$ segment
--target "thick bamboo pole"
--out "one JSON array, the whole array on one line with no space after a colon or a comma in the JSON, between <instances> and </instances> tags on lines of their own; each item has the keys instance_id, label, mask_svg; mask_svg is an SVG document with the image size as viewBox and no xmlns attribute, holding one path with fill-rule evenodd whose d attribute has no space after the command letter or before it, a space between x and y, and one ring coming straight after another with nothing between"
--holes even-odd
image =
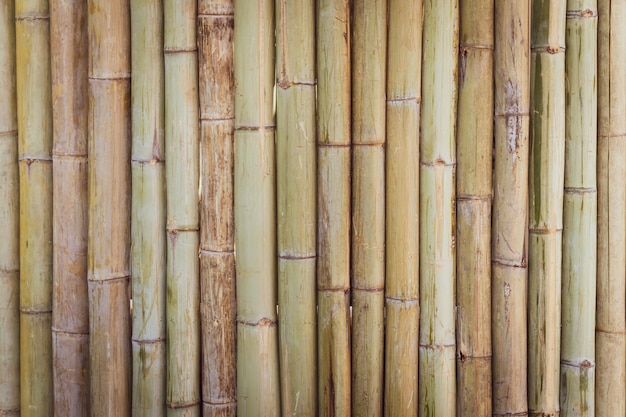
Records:
<instances>
[{"instance_id":1,"label":"thick bamboo pole","mask_svg":"<svg viewBox=\"0 0 626 417\"><path fill-rule=\"evenodd\" d=\"M132 359L133 363L132 412L134 416L152 416L159 417L165 415L166 362L165 327L166 266L165 170L164 163L164 75L163 52L163 6L161 0L144 1L130 0L131 22L131 60L132 76L131 95L132 129L131 162L132 193L131 228L132 332Z\"/></svg>"},{"instance_id":2,"label":"thick bamboo pole","mask_svg":"<svg viewBox=\"0 0 626 417\"><path fill-rule=\"evenodd\" d=\"M427 0L424 9L423 58L422 63L422 92L420 158L420 300L419 416L432 416L453 416L456 410L455 333L455 276L456 272L455 253L455 207L456 129L458 38L458 0L437 1Z\"/></svg>"},{"instance_id":3,"label":"thick bamboo pole","mask_svg":"<svg viewBox=\"0 0 626 417\"><path fill-rule=\"evenodd\" d=\"M317 5L317 127L318 159L317 212L318 240L317 284L318 297L318 416L350 417L350 206L350 156L350 0L318 0Z\"/></svg>"},{"instance_id":4,"label":"thick bamboo pole","mask_svg":"<svg viewBox=\"0 0 626 417\"><path fill-rule=\"evenodd\" d=\"M386 130L386 221L385 306L386 310L384 415L388 417L416 416L418 412L418 388L419 296L419 121L421 90L422 0L389 0L388 19Z\"/></svg>"},{"instance_id":5,"label":"thick bamboo pole","mask_svg":"<svg viewBox=\"0 0 626 417\"><path fill-rule=\"evenodd\" d=\"M127 0L88 0L89 61L88 180L89 211L88 220L88 260L90 339L90 404L92 416L129 416L131 407L131 357L129 295L130 275L130 179L130 31L129 4Z\"/></svg>"},{"instance_id":6,"label":"thick bamboo pole","mask_svg":"<svg viewBox=\"0 0 626 417\"><path fill-rule=\"evenodd\" d=\"M19 282L19 183L16 90L15 55L15 3L11 1L0 2L0 197L0 228L5 231L5 237L0 242L0 334L4 335L0 339L0 381L0 415L10 417L19 416L20 398Z\"/></svg>"},{"instance_id":7,"label":"thick bamboo pole","mask_svg":"<svg viewBox=\"0 0 626 417\"><path fill-rule=\"evenodd\" d=\"M507 1L497 0L495 4L495 49L494 54L495 90L494 117L495 148L493 184L492 239L491 263L492 269L492 391L494 416L527 415L527 310L526 306L528 189L529 123L530 87L530 0Z\"/></svg>"},{"instance_id":8,"label":"thick bamboo pole","mask_svg":"<svg viewBox=\"0 0 626 417\"><path fill-rule=\"evenodd\" d=\"M458 393L457 416L462 417L492 416L491 327L491 212L494 92L493 81L494 28L494 2L490 0L460 0L459 96L457 126L457 174L456 178L457 208L457 306L457 387Z\"/></svg>"},{"instance_id":9,"label":"thick bamboo pole","mask_svg":"<svg viewBox=\"0 0 626 417\"><path fill-rule=\"evenodd\" d=\"M21 416L50 416L53 411L52 359L52 208L52 133L49 16L48 0L17 0L15 5L18 138L20 193L20 356Z\"/></svg>"},{"instance_id":10,"label":"thick bamboo pole","mask_svg":"<svg viewBox=\"0 0 626 417\"><path fill-rule=\"evenodd\" d=\"M598 158L597 162L598 202L597 274L596 367L595 416L600 417L626 415L626 301L624 295L626 291L626 228L624 214L626 203L626 131L626 95L626 24L626 1L598 0Z\"/></svg>"},{"instance_id":11,"label":"thick bamboo pole","mask_svg":"<svg viewBox=\"0 0 626 417\"><path fill-rule=\"evenodd\" d=\"M201 315L202 331L202 386L203 416L208 417L236 417L236 309L235 286L233 183L234 156L233 152L234 116L234 77L233 60L234 0L200 0L198 4L199 86L201 129L201 145L200 256Z\"/></svg>"},{"instance_id":12,"label":"thick bamboo pole","mask_svg":"<svg viewBox=\"0 0 626 417\"><path fill-rule=\"evenodd\" d=\"M352 306L352 416L381 416L383 411L384 377L384 309L385 263L385 118L387 7L387 0L355 0L353 4L351 45L352 131L352 183L351 284Z\"/></svg>"},{"instance_id":13,"label":"thick bamboo pole","mask_svg":"<svg viewBox=\"0 0 626 417\"><path fill-rule=\"evenodd\" d=\"M87 187L88 61L87 2L72 0L53 0L50 7L51 33L53 136L52 158L53 162L53 305L52 326L54 386L54 410L56 415L76 417L89 415L89 316L87 274L87 250L88 220Z\"/></svg>"},{"instance_id":14,"label":"thick bamboo pole","mask_svg":"<svg viewBox=\"0 0 626 417\"><path fill-rule=\"evenodd\" d=\"M300 1L278 0L276 4L277 26L277 58L276 69L277 121L276 144L277 196L278 298L281 387L282 414L298 416L317 416L316 267L316 169L315 105L315 4L313 0Z\"/></svg>"}]
</instances>

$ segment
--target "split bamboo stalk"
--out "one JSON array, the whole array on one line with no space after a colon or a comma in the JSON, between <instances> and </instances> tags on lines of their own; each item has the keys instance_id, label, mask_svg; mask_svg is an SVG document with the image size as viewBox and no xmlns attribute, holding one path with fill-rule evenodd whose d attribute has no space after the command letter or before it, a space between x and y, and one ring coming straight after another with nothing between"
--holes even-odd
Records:
<instances>
[{"instance_id":1,"label":"split bamboo stalk","mask_svg":"<svg viewBox=\"0 0 626 417\"><path fill-rule=\"evenodd\" d=\"M167 303L166 307L167 369L166 405L168 417L181 416L189 417L201 415L200 373L201 365L199 294L199 199L199 118L198 75L196 35L197 4L196 0L165 0L163 4L164 10L165 123L165 150L167 157L166 171L167 239Z\"/></svg>"},{"instance_id":2,"label":"split bamboo stalk","mask_svg":"<svg viewBox=\"0 0 626 417\"><path fill-rule=\"evenodd\" d=\"M565 38L566 0L532 0L531 73L531 134L529 180L529 220L528 333L528 398L529 416L559 415L560 334L563 188L564 181L565 119Z\"/></svg>"},{"instance_id":3,"label":"split bamboo stalk","mask_svg":"<svg viewBox=\"0 0 626 417\"><path fill-rule=\"evenodd\" d=\"M424 20L422 74L422 92L420 158L420 272L419 415L423 417L432 415L450 416L456 413L455 278L456 271L455 252L455 179L456 157L455 137L457 96L458 32L458 0L437 1L425 1Z\"/></svg>"},{"instance_id":4,"label":"split bamboo stalk","mask_svg":"<svg viewBox=\"0 0 626 417\"><path fill-rule=\"evenodd\" d=\"M48 0L19 0L15 2L18 139L20 191L20 359L21 413L22 417L37 416L50 416L53 410L52 346L52 133L49 14Z\"/></svg>"},{"instance_id":5,"label":"split bamboo stalk","mask_svg":"<svg viewBox=\"0 0 626 417\"><path fill-rule=\"evenodd\" d=\"M165 314L166 280L166 248L164 140L164 75L163 52L163 6L161 0L144 1L130 0L131 22L131 63L132 73L131 96L132 118L131 171L132 186L131 233L132 329L132 360L133 364L132 411L133 416L150 416L161 417L165 415L166 374Z\"/></svg>"},{"instance_id":6,"label":"split bamboo stalk","mask_svg":"<svg viewBox=\"0 0 626 417\"><path fill-rule=\"evenodd\" d=\"M493 68L494 40L494 2L490 0L460 0L459 94L457 125L457 174L456 179L457 207L457 306L457 417L492 416L491 271L491 212L492 182L493 117L494 107Z\"/></svg>"},{"instance_id":7,"label":"split bamboo stalk","mask_svg":"<svg viewBox=\"0 0 626 417\"><path fill-rule=\"evenodd\" d=\"M567 4L566 45L566 126L563 221L562 297L560 379L560 412L562 417L592 417L595 411L595 334L597 241L597 185L596 181L597 109L596 81L597 77L597 15L596 0L569 0Z\"/></svg>"},{"instance_id":8,"label":"split bamboo stalk","mask_svg":"<svg viewBox=\"0 0 626 417\"><path fill-rule=\"evenodd\" d=\"M494 417L514 415L524 416L528 413L527 396L527 239L530 83L530 0L507 1L497 0L495 4L495 38L494 65L495 79L494 124L495 150L493 184L492 237L491 263L492 271L492 392Z\"/></svg>"},{"instance_id":9,"label":"split bamboo stalk","mask_svg":"<svg viewBox=\"0 0 626 417\"><path fill-rule=\"evenodd\" d=\"M276 164L277 174L277 214L279 346L281 381L281 403L283 414L297 416L317 416L317 407L316 245L316 169L315 110L315 0L302 1L278 0L276 4L277 26L276 92L277 98Z\"/></svg>"},{"instance_id":10,"label":"split bamboo stalk","mask_svg":"<svg viewBox=\"0 0 626 417\"><path fill-rule=\"evenodd\" d=\"M274 141L275 131L273 111L274 65L274 0L259 0L254 2L236 0L234 12L236 23L234 31L235 55L234 67L235 75L235 201L235 224L237 311L237 411L239 416L280 415L280 385L278 363L276 237L276 203Z\"/></svg>"},{"instance_id":11,"label":"split bamboo stalk","mask_svg":"<svg viewBox=\"0 0 626 417\"><path fill-rule=\"evenodd\" d=\"M595 412L596 417L606 417L626 414L626 303L624 295L626 291L626 229L624 214L626 203L626 131L626 95L626 24L626 1L598 0L598 156L597 163L598 203L597 272L596 369Z\"/></svg>"},{"instance_id":12,"label":"split bamboo stalk","mask_svg":"<svg viewBox=\"0 0 626 417\"><path fill-rule=\"evenodd\" d=\"M130 163L130 25L128 0L88 0L89 64L88 171L88 276L90 336L90 404L92 417L109 416L123 417L131 415L131 360L129 292L130 280Z\"/></svg>"},{"instance_id":13,"label":"split bamboo stalk","mask_svg":"<svg viewBox=\"0 0 626 417\"><path fill-rule=\"evenodd\" d=\"M350 124L350 0L318 0L317 5L317 110L318 176L317 180L318 244L317 278L318 320L318 416L350 417L350 374L350 174L351 151Z\"/></svg>"},{"instance_id":14,"label":"split bamboo stalk","mask_svg":"<svg viewBox=\"0 0 626 417\"><path fill-rule=\"evenodd\" d=\"M20 416L20 396L19 283L19 183L17 117L16 100L15 47L15 3L11 1L0 2L0 199L0 228L5 232L5 236L0 242L0 334L4 335L0 339L0 381L0 415L10 417Z\"/></svg>"},{"instance_id":15,"label":"split bamboo stalk","mask_svg":"<svg viewBox=\"0 0 626 417\"><path fill-rule=\"evenodd\" d=\"M53 137L52 161L53 160L53 301L52 327L54 386L54 414L72 417L89 416L89 316L87 274L87 248L88 222L87 185L88 63L87 2L71 0L53 0L50 7L51 33Z\"/></svg>"},{"instance_id":16,"label":"split bamboo stalk","mask_svg":"<svg viewBox=\"0 0 626 417\"><path fill-rule=\"evenodd\" d=\"M352 307L352 416L381 416L383 411L384 377L384 309L385 263L385 118L387 7L387 0L364 1L356 0L352 3L351 69L352 79L352 182L351 285Z\"/></svg>"},{"instance_id":17,"label":"split bamboo stalk","mask_svg":"<svg viewBox=\"0 0 626 417\"><path fill-rule=\"evenodd\" d=\"M385 303L386 311L384 415L388 417L416 416L418 412L418 374L419 314L419 120L421 90L422 0L389 0L388 19L386 131L386 224Z\"/></svg>"},{"instance_id":18,"label":"split bamboo stalk","mask_svg":"<svg viewBox=\"0 0 626 417\"><path fill-rule=\"evenodd\" d=\"M202 345L202 386L203 416L208 417L236 417L236 317L233 190L234 149L233 145L234 123L234 85L233 60L234 0L199 0L198 5L199 87L201 129L200 162L201 169L200 230L200 266Z\"/></svg>"}]
</instances>

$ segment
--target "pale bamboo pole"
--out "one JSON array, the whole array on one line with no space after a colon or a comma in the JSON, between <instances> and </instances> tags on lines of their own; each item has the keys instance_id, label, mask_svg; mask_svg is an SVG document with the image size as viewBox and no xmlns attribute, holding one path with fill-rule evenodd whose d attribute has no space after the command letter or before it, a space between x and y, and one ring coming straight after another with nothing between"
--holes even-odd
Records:
<instances>
[{"instance_id":1,"label":"pale bamboo pole","mask_svg":"<svg viewBox=\"0 0 626 417\"><path fill-rule=\"evenodd\" d=\"M388 19L386 129L386 220L385 305L386 311L384 413L386 417L416 416L418 412L418 374L419 312L419 142L421 82L422 14L423 0L389 0Z\"/></svg>"},{"instance_id":2,"label":"pale bamboo pole","mask_svg":"<svg viewBox=\"0 0 626 417\"><path fill-rule=\"evenodd\" d=\"M166 267L165 173L164 160L164 75L163 52L163 6L161 0L130 0L131 24L131 63L132 73L131 96L132 141L131 148L131 177L132 181L131 240L132 320L132 416L151 416L160 417L165 415L166 361L165 325Z\"/></svg>"},{"instance_id":3,"label":"pale bamboo pole","mask_svg":"<svg viewBox=\"0 0 626 417\"><path fill-rule=\"evenodd\" d=\"M199 0L198 5L199 87L201 130L200 158L201 174L200 225L200 266L202 345L202 388L203 416L208 417L236 417L236 317L233 188L234 150L233 144L234 124L234 73L233 63L234 7L233 0Z\"/></svg>"},{"instance_id":4,"label":"pale bamboo pole","mask_svg":"<svg viewBox=\"0 0 626 417\"><path fill-rule=\"evenodd\" d=\"M107 416L125 417L131 414L131 360L129 292L130 287L130 184L131 180L130 163L130 21L128 0L88 0L89 64L88 169L88 269L90 337L90 404L92 417Z\"/></svg>"},{"instance_id":5,"label":"pale bamboo pole","mask_svg":"<svg viewBox=\"0 0 626 417\"><path fill-rule=\"evenodd\" d=\"M420 268L419 412L419 416L453 416L456 411L455 277L456 271L455 252L456 218L455 209L456 129L458 43L458 0L436 1L425 1L423 45L420 162Z\"/></svg>"},{"instance_id":6,"label":"pale bamboo pole","mask_svg":"<svg viewBox=\"0 0 626 417\"><path fill-rule=\"evenodd\" d=\"M492 269L492 391L494 416L527 415L528 410L527 399L527 240L530 82L530 0L497 0L495 4L494 99L494 122L495 152L494 156L491 265Z\"/></svg>"},{"instance_id":7,"label":"pale bamboo pole","mask_svg":"<svg viewBox=\"0 0 626 417\"><path fill-rule=\"evenodd\" d=\"M597 168L598 198L597 276L596 367L595 414L598 417L620 416L626 414L626 301L624 295L626 291L626 228L624 214L626 202L626 116L626 42L626 1L598 0L598 151Z\"/></svg>"},{"instance_id":8,"label":"pale bamboo pole","mask_svg":"<svg viewBox=\"0 0 626 417\"><path fill-rule=\"evenodd\" d=\"M235 54L234 68L235 80L235 146L234 189L237 307L237 415L242 416L280 416L280 388L278 358L276 238L276 203L274 142L275 130L273 110L274 86L274 31L275 27L274 0L236 0L234 14L236 23L234 32Z\"/></svg>"},{"instance_id":9,"label":"pale bamboo pole","mask_svg":"<svg viewBox=\"0 0 626 417\"><path fill-rule=\"evenodd\" d=\"M350 0L318 0L317 5L317 42L316 46L317 68L317 142L318 146L317 181L318 244L317 251L318 353L318 416L350 417L350 374L350 168L351 157L350 116Z\"/></svg>"},{"instance_id":10,"label":"pale bamboo pole","mask_svg":"<svg viewBox=\"0 0 626 417\"><path fill-rule=\"evenodd\" d=\"M276 134L277 215L279 347L281 390L281 404L284 415L303 416L317 416L316 267L316 172L315 99L315 0L300 1L276 0L277 25L276 102L277 129Z\"/></svg>"},{"instance_id":11,"label":"pale bamboo pole","mask_svg":"<svg viewBox=\"0 0 626 417\"><path fill-rule=\"evenodd\" d=\"M355 0L352 4L351 69L352 109L352 185L351 189L352 209L351 253L352 343L352 387L352 416L381 416L383 411L384 377L384 300L385 278L385 143L386 135L385 118L387 7L387 0Z\"/></svg>"},{"instance_id":12,"label":"pale bamboo pole","mask_svg":"<svg viewBox=\"0 0 626 417\"><path fill-rule=\"evenodd\" d=\"M457 173L456 177L457 209L456 241L457 249L457 391L457 417L492 416L492 375L491 364L492 354L491 331L491 227L492 169L494 94L493 79L494 29L494 2L490 0L460 0L459 96L457 126Z\"/></svg>"},{"instance_id":13,"label":"pale bamboo pole","mask_svg":"<svg viewBox=\"0 0 626 417\"><path fill-rule=\"evenodd\" d=\"M569 0L567 4L566 45L566 126L563 221L562 298L560 378L560 416L594 417L595 399L595 334L597 242L597 185L596 181L597 135L597 13L596 0Z\"/></svg>"},{"instance_id":14,"label":"pale bamboo pole","mask_svg":"<svg viewBox=\"0 0 626 417\"><path fill-rule=\"evenodd\" d=\"M565 40L566 0L532 0L531 59L531 133L529 181L528 334L528 407L530 416L558 415L559 409L560 322L561 298L562 226L565 134Z\"/></svg>"},{"instance_id":15,"label":"pale bamboo pole","mask_svg":"<svg viewBox=\"0 0 626 417\"><path fill-rule=\"evenodd\" d=\"M0 197L0 228L5 231L5 236L0 242L0 335L0 370L0 415L10 417L20 416L20 380L19 275L19 182L15 60L15 3L11 1L0 2Z\"/></svg>"},{"instance_id":16,"label":"pale bamboo pole","mask_svg":"<svg viewBox=\"0 0 626 417\"><path fill-rule=\"evenodd\" d=\"M56 415L74 417L89 416L89 315L87 273L87 245L88 223L87 185L88 63L87 2L71 0L52 0L50 7L51 32L53 139L52 159L53 163L53 305L52 324L54 395L54 411Z\"/></svg>"},{"instance_id":17,"label":"pale bamboo pole","mask_svg":"<svg viewBox=\"0 0 626 417\"><path fill-rule=\"evenodd\" d=\"M52 352L52 140L51 82L50 67L49 5L47 0L19 0L15 2L18 139L20 190L20 371L21 416L51 416L53 409Z\"/></svg>"}]
</instances>

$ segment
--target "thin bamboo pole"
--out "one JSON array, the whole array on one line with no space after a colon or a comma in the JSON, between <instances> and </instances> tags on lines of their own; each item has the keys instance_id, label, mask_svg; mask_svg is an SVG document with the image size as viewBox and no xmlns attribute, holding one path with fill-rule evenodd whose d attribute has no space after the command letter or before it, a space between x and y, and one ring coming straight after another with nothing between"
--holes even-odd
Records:
<instances>
[{"instance_id":1,"label":"thin bamboo pole","mask_svg":"<svg viewBox=\"0 0 626 417\"><path fill-rule=\"evenodd\" d=\"M276 0L277 26L277 58L276 69L277 121L276 144L277 196L278 297L282 414L298 416L316 416L317 412L316 271L316 161L315 114L315 0L298 1Z\"/></svg>"},{"instance_id":2,"label":"thin bamboo pole","mask_svg":"<svg viewBox=\"0 0 626 417\"><path fill-rule=\"evenodd\" d=\"M20 190L20 357L21 416L50 416L53 411L52 361L52 335L51 330L52 306L52 133L49 16L48 0L20 0L15 2L18 139Z\"/></svg>"},{"instance_id":3,"label":"thin bamboo pole","mask_svg":"<svg viewBox=\"0 0 626 417\"><path fill-rule=\"evenodd\" d=\"M129 297L130 275L130 180L130 25L128 0L88 0L89 61L88 174L88 276L90 335L90 404L92 416L129 416L131 409L131 358Z\"/></svg>"},{"instance_id":4,"label":"thin bamboo pole","mask_svg":"<svg viewBox=\"0 0 626 417\"><path fill-rule=\"evenodd\" d=\"M494 2L490 0L460 0L459 96L457 126L457 175L456 179L457 209L457 313L457 416L492 416L492 376L491 363L492 355L491 332L491 212L492 182L493 117L494 107L493 68L494 40Z\"/></svg>"},{"instance_id":5,"label":"thin bamboo pole","mask_svg":"<svg viewBox=\"0 0 626 417\"><path fill-rule=\"evenodd\" d=\"M317 111L318 177L317 181L318 243L317 283L318 315L318 416L350 417L350 234L350 161L351 157L350 118L350 0L318 0L317 5Z\"/></svg>"},{"instance_id":6,"label":"thin bamboo pole","mask_svg":"<svg viewBox=\"0 0 626 417\"><path fill-rule=\"evenodd\" d=\"M598 0L598 155L597 164L598 200L597 274L596 367L595 416L600 417L626 415L626 301L624 295L626 291L626 228L624 214L626 203L626 131L626 95L626 24L626 1Z\"/></svg>"},{"instance_id":7,"label":"thin bamboo pole","mask_svg":"<svg viewBox=\"0 0 626 417\"><path fill-rule=\"evenodd\" d=\"M456 272L455 251L455 206L456 130L458 39L458 0L437 1L425 1L424 20L422 74L422 90L420 158L420 300L419 416L432 416L453 416L456 410L455 333L455 276Z\"/></svg>"},{"instance_id":8,"label":"thin bamboo pole","mask_svg":"<svg viewBox=\"0 0 626 417\"><path fill-rule=\"evenodd\" d=\"M53 0L50 7L51 33L53 136L52 160L53 170L53 301L52 327L54 386L54 411L57 416L89 416L89 316L87 274L87 244L88 224L87 185L88 63L87 2L68 0Z\"/></svg>"},{"instance_id":9,"label":"thin bamboo pole","mask_svg":"<svg viewBox=\"0 0 626 417\"><path fill-rule=\"evenodd\" d=\"M163 6L161 0L146 1L130 0L131 22L131 60L132 76L131 95L132 129L131 162L132 193L131 228L132 332L132 360L133 364L132 407L133 416L165 416L166 362L165 325L166 268L165 168L164 163L164 75L163 52Z\"/></svg>"},{"instance_id":10,"label":"thin bamboo pole","mask_svg":"<svg viewBox=\"0 0 626 417\"><path fill-rule=\"evenodd\" d=\"M384 415L388 417L416 416L418 412L418 374L419 314L419 142L421 82L422 14L423 0L389 0L388 20L387 76L386 131L386 221L385 306L386 310Z\"/></svg>"},{"instance_id":11,"label":"thin bamboo pole","mask_svg":"<svg viewBox=\"0 0 626 417\"><path fill-rule=\"evenodd\" d=\"M200 0L198 4L199 86L201 129L201 145L200 256L201 313L202 333L202 386L203 416L208 417L236 417L236 314L233 191L234 149L233 145L234 125L234 73L233 63L234 7L233 0Z\"/></svg>"},{"instance_id":12,"label":"thin bamboo pole","mask_svg":"<svg viewBox=\"0 0 626 417\"><path fill-rule=\"evenodd\" d=\"M499 0L495 2L495 44L494 59L495 91L494 114L495 150L493 183L492 238L491 262L492 270L492 392L494 416L527 415L528 410L527 399L527 242L530 81L530 0L513 1Z\"/></svg>"},{"instance_id":13,"label":"thin bamboo pole","mask_svg":"<svg viewBox=\"0 0 626 417\"><path fill-rule=\"evenodd\" d=\"M5 231L5 237L0 242L0 335L0 368L4 371L0 372L0 415L10 417L19 416L20 404L20 359L19 280L19 182L15 60L15 3L11 1L0 2L0 197L0 229Z\"/></svg>"}]
</instances>

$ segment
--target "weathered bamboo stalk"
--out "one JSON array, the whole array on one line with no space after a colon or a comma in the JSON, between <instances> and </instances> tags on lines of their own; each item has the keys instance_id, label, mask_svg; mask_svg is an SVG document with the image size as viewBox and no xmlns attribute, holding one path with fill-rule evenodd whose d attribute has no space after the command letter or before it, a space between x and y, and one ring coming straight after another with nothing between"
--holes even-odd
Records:
<instances>
[{"instance_id":1,"label":"weathered bamboo stalk","mask_svg":"<svg viewBox=\"0 0 626 417\"><path fill-rule=\"evenodd\" d=\"M316 169L315 103L315 2L311 0L297 2L281 0L276 2L277 32L276 94L277 98L276 164L277 172L277 218L279 333L282 414L298 416L317 416L317 400L316 251Z\"/></svg>"},{"instance_id":2,"label":"weathered bamboo stalk","mask_svg":"<svg viewBox=\"0 0 626 417\"><path fill-rule=\"evenodd\" d=\"M418 374L419 312L419 142L421 83L422 13L423 0L389 0L388 19L386 130L386 220L385 305L386 309L384 415L388 417L416 416L418 412Z\"/></svg>"}]
</instances>

